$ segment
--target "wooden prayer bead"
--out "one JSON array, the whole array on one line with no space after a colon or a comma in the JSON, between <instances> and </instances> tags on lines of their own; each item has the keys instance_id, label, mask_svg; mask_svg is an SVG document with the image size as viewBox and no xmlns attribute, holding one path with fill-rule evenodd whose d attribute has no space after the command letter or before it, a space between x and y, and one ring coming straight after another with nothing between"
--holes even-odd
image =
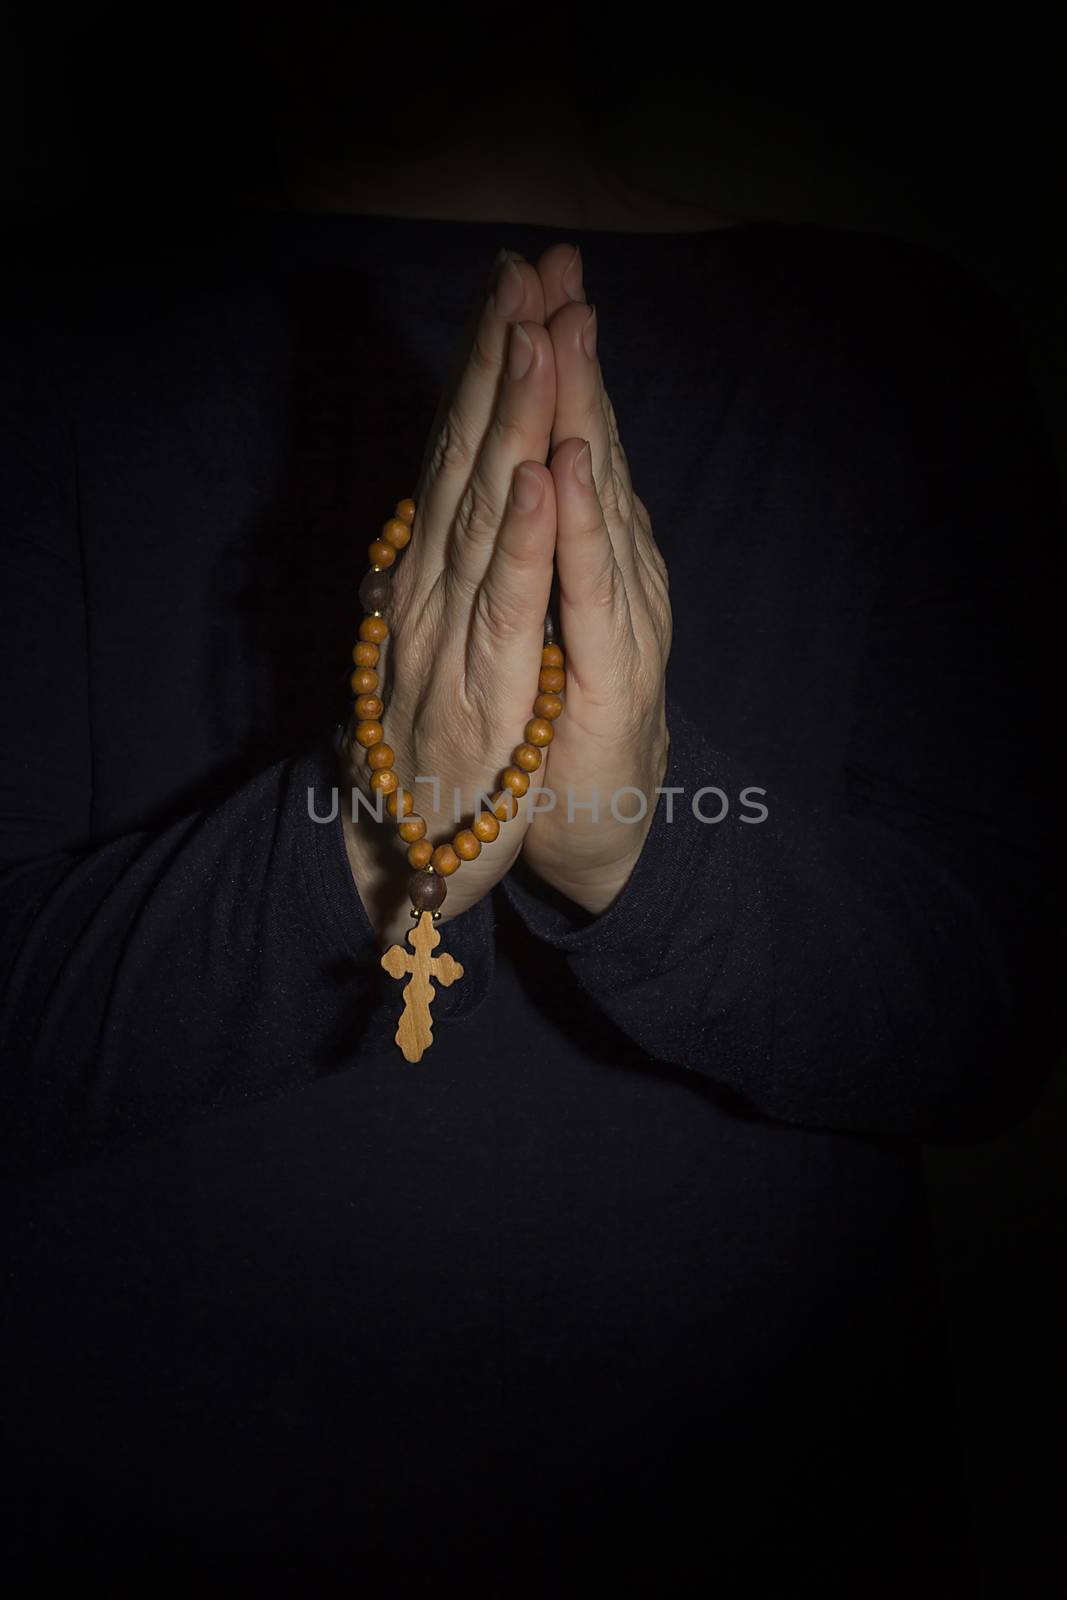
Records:
<instances>
[{"instance_id":1,"label":"wooden prayer bead","mask_svg":"<svg viewBox=\"0 0 1067 1600\"><path fill-rule=\"evenodd\" d=\"M562 698L556 693L541 693L534 699L533 708L536 717L552 721L561 715L563 708Z\"/></svg>"},{"instance_id":2,"label":"wooden prayer bead","mask_svg":"<svg viewBox=\"0 0 1067 1600\"><path fill-rule=\"evenodd\" d=\"M536 717L528 722L525 729L525 739L529 744L540 747L544 747L551 743L554 736L554 730L551 722L544 718Z\"/></svg>"},{"instance_id":3,"label":"wooden prayer bead","mask_svg":"<svg viewBox=\"0 0 1067 1600\"><path fill-rule=\"evenodd\" d=\"M416 502L410 498L405 498L399 501L395 509L395 515L406 523L410 527L413 523L416 511Z\"/></svg>"},{"instance_id":4,"label":"wooden prayer bead","mask_svg":"<svg viewBox=\"0 0 1067 1600\"><path fill-rule=\"evenodd\" d=\"M370 786L373 792L389 795L399 787L399 777L390 767L373 771L370 780Z\"/></svg>"},{"instance_id":5,"label":"wooden prayer bead","mask_svg":"<svg viewBox=\"0 0 1067 1600\"><path fill-rule=\"evenodd\" d=\"M556 635L555 626L551 614L546 614L543 627L543 638L546 645L554 642Z\"/></svg>"},{"instance_id":6,"label":"wooden prayer bead","mask_svg":"<svg viewBox=\"0 0 1067 1600\"><path fill-rule=\"evenodd\" d=\"M561 693L565 687L566 679L565 672L558 666L543 666L540 672L538 682L540 691L555 693Z\"/></svg>"},{"instance_id":7,"label":"wooden prayer bead","mask_svg":"<svg viewBox=\"0 0 1067 1600\"><path fill-rule=\"evenodd\" d=\"M499 836L500 824L490 812L482 810L472 824L472 831L478 839L484 843L491 843Z\"/></svg>"},{"instance_id":8,"label":"wooden prayer bead","mask_svg":"<svg viewBox=\"0 0 1067 1600\"><path fill-rule=\"evenodd\" d=\"M354 713L360 720L377 720L381 718L384 710L383 702L377 695L366 694L358 696L354 703Z\"/></svg>"},{"instance_id":9,"label":"wooden prayer bead","mask_svg":"<svg viewBox=\"0 0 1067 1600\"><path fill-rule=\"evenodd\" d=\"M361 640L374 643L379 645L388 637L389 629L384 618L369 616L362 620L359 630L359 636Z\"/></svg>"},{"instance_id":10,"label":"wooden prayer bead","mask_svg":"<svg viewBox=\"0 0 1067 1600\"><path fill-rule=\"evenodd\" d=\"M390 745L381 743L369 749L366 758L368 766L376 770L382 770L393 767L395 759L395 753Z\"/></svg>"},{"instance_id":11,"label":"wooden prayer bead","mask_svg":"<svg viewBox=\"0 0 1067 1600\"><path fill-rule=\"evenodd\" d=\"M398 808L401 817L407 817L413 814L414 808L413 797L410 792L398 790L389 795L386 802L386 809L391 817L396 821L398 814Z\"/></svg>"},{"instance_id":12,"label":"wooden prayer bead","mask_svg":"<svg viewBox=\"0 0 1067 1600\"><path fill-rule=\"evenodd\" d=\"M398 825L398 831L404 843L414 843L422 839L426 835L427 824L423 817L413 814L400 821Z\"/></svg>"},{"instance_id":13,"label":"wooden prayer bead","mask_svg":"<svg viewBox=\"0 0 1067 1600\"><path fill-rule=\"evenodd\" d=\"M447 894L447 886L442 876L435 871L420 871L410 876L408 889L412 906L419 911L436 910L443 904Z\"/></svg>"},{"instance_id":14,"label":"wooden prayer bead","mask_svg":"<svg viewBox=\"0 0 1067 1600\"><path fill-rule=\"evenodd\" d=\"M507 822L515 817L517 810L517 801L515 795L508 790L500 790L493 798L491 802L491 811L494 818L500 823Z\"/></svg>"},{"instance_id":15,"label":"wooden prayer bead","mask_svg":"<svg viewBox=\"0 0 1067 1600\"><path fill-rule=\"evenodd\" d=\"M531 743L522 743L513 752L513 763L526 772L534 772L540 767L542 760L541 751Z\"/></svg>"},{"instance_id":16,"label":"wooden prayer bead","mask_svg":"<svg viewBox=\"0 0 1067 1600\"><path fill-rule=\"evenodd\" d=\"M509 791L514 795L518 797L525 795L529 788L529 778L526 772L515 766L510 766L503 772L501 780L503 789Z\"/></svg>"},{"instance_id":17,"label":"wooden prayer bead","mask_svg":"<svg viewBox=\"0 0 1067 1600\"><path fill-rule=\"evenodd\" d=\"M396 559L397 552L394 546L383 540L374 540L368 547L368 559L372 567L383 569L391 567Z\"/></svg>"},{"instance_id":18,"label":"wooden prayer bead","mask_svg":"<svg viewBox=\"0 0 1067 1600\"><path fill-rule=\"evenodd\" d=\"M431 864L435 873L443 877L451 876L460 867L460 859L452 845L446 843L439 846L435 849L431 858Z\"/></svg>"},{"instance_id":19,"label":"wooden prayer bead","mask_svg":"<svg viewBox=\"0 0 1067 1600\"><path fill-rule=\"evenodd\" d=\"M542 665L548 667L562 667L564 663L564 657L561 648L555 644L546 644L542 651Z\"/></svg>"},{"instance_id":20,"label":"wooden prayer bead","mask_svg":"<svg viewBox=\"0 0 1067 1600\"><path fill-rule=\"evenodd\" d=\"M470 861L476 859L481 853L482 845L480 841L472 830L465 829L457 832L452 842L452 848L461 861Z\"/></svg>"},{"instance_id":21,"label":"wooden prayer bead","mask_svg":"<svg viewBox=\"0 0 1067 1600\"><path fill-rule=\"evenodd\" d=\"M358 593L360 603L367 612L380 612L386 608L391 598L391 581L389 575L383 572L371 572L366 574L361 582Z\"/></svg>"},{"instance_id":22,"label":"wooden prayer bead","mask_svg":"<svg viewBox=\"0 0 1067 1600\"><path fill-rule=\"evenodd\" d=\"M421 839L411 844L407 853L408 862L414 869L424 869L430 864L434 847L428 839Z\"/></svg>"},{"instance_id":23,"label":"wooden prayer bead","mask_svg":"<svg viewBox=\"0 0 1067 1600\"><path fill-rule=\"evenodd\" d=\"M411 536L411 529L408 523L400 518L394 517L385 523L381 537L383 541L389 544L396 550L401 550L409 543Z\"/></svg>"},{"instance_id":24,"label":"wooden prayer bead","mask_svg":"<svg viewBox=\"0 0 1067 1600\"><path fill-rule=\"evenodd\" d=\"M353 694L358 696L372 694L379 686L379 678L377 672L367 667L357 667L350 675L349 683Z\"/></svg>"},{"instance_id":25,"label":"wooden prayer bead","mask_svg":"<svg viewBox=\"0 0 1067 1600\"><path fill-rule=\"evenodd\" d=\"M352 655L354 663L358 666L373 668L378 665L380 657L380 648L375 644L360 641L353 648Z\"/></svg>"},{"instance_id":26,"label":"wooden prayer bead","mask_svg":"<svg viewBox=\"0 0 1067 1600\"><path fill-rule=\"evenodd\" d=\"M384 730L381 723L377 721L365 721L357 724L354 737L359 744L366 748L381 742L384 736Z\"/></svg>"}]
</instances>

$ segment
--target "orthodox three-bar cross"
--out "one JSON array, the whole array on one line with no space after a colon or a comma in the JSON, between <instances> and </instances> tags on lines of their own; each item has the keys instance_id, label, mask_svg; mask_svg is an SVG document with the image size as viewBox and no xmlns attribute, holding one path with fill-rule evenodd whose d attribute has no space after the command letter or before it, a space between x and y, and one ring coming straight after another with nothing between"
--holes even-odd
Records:
<instances>
[{"instance_id":1,"label":"orthodox three-bar cross","mask_svg":"<svg viewBox=\"0 0 1067 1600\"><path fill-rule=\"evenodd\" d=\"M463 976L464 968L445 952L436 958L431 954L442 938L434 926L432 912L424 911L415 927L408 931L406 937L415 954L408 953L400 943L390 947L381 958L381 966L396 980L410 974L410 979L404 990L404 1005L395 1038L405 1058L416 1063L433 1042L430 1007L435 996L431 978L446 988Z\"/></svg>"}]
</instances>

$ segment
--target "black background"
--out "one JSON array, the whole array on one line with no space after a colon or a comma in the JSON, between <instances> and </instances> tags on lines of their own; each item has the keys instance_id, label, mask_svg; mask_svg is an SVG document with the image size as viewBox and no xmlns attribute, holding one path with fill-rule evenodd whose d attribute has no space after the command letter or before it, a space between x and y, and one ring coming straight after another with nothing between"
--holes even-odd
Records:
<instances>
[{"instance_id":1,"label":"black background","mask_svg":"<svg viewBox=\"0 0 1067 1600\"><path fill-rule=\"evenodd\" d=\"M956 258L1005 296L1015 310L1067 486L1065 172L1064 35L1054 17L1014 7L977 21L855 8L848 23L754 13L745 24L708 15L699 30L634 14L626 24L541 10L527 18L488 10L475 26L449 15L428 24L414 16L371 24L361 8L84 8L76 15L43 5L8 24L0 78L0 208L10 249L42 213L69 219L69 249L103 212L185 208L279 197L279 143L295 136L416 150L480 80L485 118L520 114L525 99L550 106L549 80L580 102L583 119L616 139L628 179L738 217L807 220L916 238ZM1062 1444L1066 1420L1061 1283L1065 1236L1064 1140L1067 1088L1062 1067L1028 1122L988 1145L927 1152L939 1256L969 1458L976 1533L989 1596L1037 1597L1064 1592Z\"/></svg>"}]
</instances>

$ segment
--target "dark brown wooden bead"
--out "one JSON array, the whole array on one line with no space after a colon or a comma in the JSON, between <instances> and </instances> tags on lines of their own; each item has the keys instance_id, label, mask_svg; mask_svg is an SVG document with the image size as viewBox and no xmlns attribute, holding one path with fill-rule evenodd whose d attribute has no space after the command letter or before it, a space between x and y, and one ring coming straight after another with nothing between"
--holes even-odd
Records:
<instances>
[{"instance_id":1,"label":"dark brown wooden bead","mask_svg":"<svg viewBox=\"0 0 1067 1600\"><path fill-rule=\"evenodd\" d=\"M502 823L513 819L516 814L518 805L515 795L506 789L498 792L493 798L491 804L491 810L494 817L497 821Z\"/></svg>"},{"instance_id":2,"label":"dark brown wooden bead","mask_svg":"<svg viewBox=\"0 0 1067 1600\"><path fill-rule=\"evenodd\" d=\"M562 668L554 666L547 666L542 668L539 674L539 689L544 692L561 693L565 689L566 675Z\"/></svg>"},{"instance_id":3,"label":"dark brown wooden bead","mask_svg":"<svg viewBox=\"0 0 1067 1600\"><path fill-rule=\"evenodd\" d=\"M354 695L360 696L374 693L379 688L379 678L377 673L374 669L366 667L357 667L352 672L349 680L351 689Z\"/></svg>"},{"instance_id":4,"label":"dark brown wooden bead","mask_svg":"<svg viewBox=\"0 0 1067 1600\"><path fill-rule=\"evenodd\" d=\"M554 622L551 614L546 614L543 630L543 639L546 644L552 643L556 638L556 632Z\"/></svg>"},{"instance_id":5,"label":"dark brown wooden bead","mask_svg":"<svg viewBox=\"0 0 1067 1600\"><path fill-rule=\"evenodd\" d=\"M397 503L394 514L410 527L413 523L416 511L416 502L409 497L401 500Z\"/></svg>"},{"instance_id":6,"label":"dark brown wooden bead","mask_svg":"<svg viewBox=\"0 0 1067 1600\"><path fill-rule=\"evenodd\" d=\"M412 906L420 912L438 910L447 896L447 886L442 876L436 872L422 871L413 874L409 880L409 893Z\"/></svg>"},{"instance_id":7,"label":"dark brown wooden bead","mask_svg":"<svg viewBox=\"0 0 1067 1600\"><path fill-rule=\"evenodd\" d=\"M430 861L435 873L443 877L451 876L461 866L460 858L450 843L439 845L434 851Z\"/></svg>"},{"instance_id":8,"label":"dark brown wooden bead","mask_svg":"<svg viewBox=\"0 0 1067 1600\"><path fill-rule=\"evenodd\" d=\"M394 564L397 554L396 549L390 544L380 539L371 542L368 547L368 559L372 567L383 568L389 568Z\"/></svg>"},{"instance_id":9,"label":"dark brown wooden bead","mask_svg":"<svg viewBox=\"0 0 1067 1600\"><path fill-rule=\"evenodd\" d=\"M384 770L393 766L395 759L395 753L391 746L383 742L367 750L367 765L375 770Z\"/></svg>"},{"instance_id":10,"label":"dark brown wooden bead","mask_svg":"<svg viewBox=\"0 0 1067 1600\"><path fill-rule=\"evenodd\" d=\"M472 823L472 831L478 839L485 843L491 843L498 837L500 830L500 823L490 812L482 810Z\"/></svg>"},{"instance_id":11,"label":"dark brown wooden bead","mask_svg":"<svg viewBox=\"0 0 1067 1600\"><path fill-rule=\"evenodd\" d=\"M361 640L374 643L379 645L388 637L389 629L384 619L380 617L368 616L363 619L360 625L359 634Z\"/></svg>"},{"instance_id":12,"label":"dark brown wooden bead","mask_svg":"<svg viewBox=\"0 0 1067 1600\"><path fill-rule=\"evenodd\" d=\"M529 778L526 772L515 766L510 766L502 773L501 782L503 788L518 797L525 795L529 788Z\"/></svg>"},{"instance_id":13,"label":"dark brown wooden bead","mask_svg":"<svg viewBox=\"0 0 1067 1600\"><path fill-rule=\"evenodd\" d=\"M513 763L526 772L534 772L541 766L542 756L540 749L530 743L522 743L513 752Z\"/></svg>"},{"instance_id":14,"label":"dark brown wooden bead","mask_svg":"<svg viewBox=\"0 0 1067 1600\"><path fill-rule=\"evenodd\" d=\"M481 853L482 843L472 830L465 829L457 832L452 841L452 847L461 861L470 861L476 859Z\"/></svg>"},{"instance_id":15,"label":"dark brown wooden bead","mask_svg":"<svg viewBox=\"0 0 1067 1600\"><path fill-rule=\"evenodd\" d=\"M386 808L390 816L395 820L398 816L405 817L412 815L414 810L414 803L412 793L398 789L387 797Z\"/></svg>"},{"instance_id":16,"label":"dark brown wooden bead","mask_svg":"<svg viewBox=\"0 0 1067 1600\"><path fill-rule=\"evenodd\" d=\"M525 730L525 738L528 743L540 747L544 747L551 743L554 736L554 729L551 722L544 718L537 717L530 720L527 724Z\"/></svg>"},{"instance_id":17,"label":"dark brown wooden bead","mask_svg":"<svg viewBox=\"0 0 1067 1600\"><path fill-rule=\"evenodd\" d=\"M391 580L385 572L369 572L364 577L359 588L358 595L360 603L367 612L384 611L391 600Z\"/></svg>"},{"instance_id":18,"label":"dark brown wooden bead","mask_svg":"<svg viewBox=\"0 0 1067 1600\"><path fill-rule=\"evenodd\" d=\"M429 866L433 853L434 847L431 841L424 838L410 844L407 854L407 858L411 866L416 869L424 869Z\"/></svg>"},{"instance_id":19,"label":"dark brown wooden bead","mask_svg":"<svg viewBox=\"0 0 1067 1600\"><path fill-rule=\"evenodd\" d=\"M405 843L412 844L422 839L426 835L427 825L425 819L420 816L413 814L400 821L398 825L398 831L401 838Z\"/></svg>"},{"instance_id":20,"label":"dark brown wooden bead","mask_svg":"<svg viewBox=\"0 0 1067 1600\"><path fill-rule=\"evenodd\" d=\"M360 720L379 720L383 714L384 706L382 701L377 695L365 694L357 697L354 703L354 713Z\"/></svg>"},{"instance_id":21,"label":"dark brown wooden bead","mask_svg":"<svg viewBox=\"0 0 1067 1600\"><path fill-rule=\"evenodd\" d=\"M399 787L399 779L395 771L390 768L383 768L372 772L370 780L370 787L374 792L389 795Z\"/></svg>"},{"instance_id":22,"label":"dark brown wooden bead","mask_svg":"<svg viewBox=\"0 0 1067 1600\"><path fill-rule=\"evenodd\" d=\"M563 701L557 693L541 693L534 699L533 708L535 717L552 721L559 717L563 710Z\"/></svg>"},{"instance_id":23,"label":"dark brown wooden bead","mask_svg":"<svg viewBox=\"0 0 1067 1600\"><path fill-rule=\"evenodd\" d=\"M562 649L557 644L546 644L542 651L542 666L564 667L564 657Z\"/></svg>"},{"instance_id":24,"label":"dark brown wooden bead","mask_svg":"<svg viewBox=\"0 0 1067 1600\"><path fill-rule=\"evenodd\" d=\"M378 645L371 643L360 641L353 647L352 656L356 666L373 668L378 665L380 657L380 650Z\"/></svg>"},{"instance_id":25,"label":"dark brown wooden bead","mask_svg":"<svg viewBox=\"0 0 1067 1600\"><path fill-rule=\"evenodd\" d=\"M381 723L377 721L364 721L358 723L354 735L356 742L366 748L381 742L384 736L384 730Z\"/></svg>"},{"instance_id":26,"label":"dark brown wooden bead","mask_svg":"<svg viewBox=\"0 0 1067 1600\"><path fill-rule=\"evenodd\" d=\"M409 543L411 536L411 529L407 522L399 518L394 517L386 522L382 530L381 539L397 550L402 550Z\"/></svg>"}]
</instances>

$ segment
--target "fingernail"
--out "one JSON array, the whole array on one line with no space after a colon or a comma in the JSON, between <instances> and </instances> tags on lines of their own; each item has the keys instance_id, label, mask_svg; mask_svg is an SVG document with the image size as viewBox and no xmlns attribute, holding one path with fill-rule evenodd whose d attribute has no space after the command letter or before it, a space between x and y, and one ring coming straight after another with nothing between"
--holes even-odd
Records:
<instances>
[{"instance_id":1,"label":"fingernail","mask_svg":"<svg viewBox=\"0 0 1067 1600\"><path fill-rule=\"evenodd\" d=\"M513 500L518 509L529 512L537 508L543 498L544 486L540 476L525 466L520 466L515 473L513 483Z\"/></svg>"},{"instance_id":2,"label":"fingernail","mask_svg":"<svg viewBox=\"0 0 1067 1600\"><path fill-rule=\"evenodd\" d=\"M562 285L571 300L579 303L584 301L585 297L583 282L583 265L580 251L580 247L575 247L574 253L562 276Z\"/></svg>"},{"instance_id":3,"label":"fingernail","mask_svg":"<svg viewBox=\"0 0 1067 1600\"><path fill-rule=\"evenodd\" d=\"M593 482L590 445L587 441L575 458L573 464L573 469L578 480L584 487L591 487Z\"/></svg>"},{"instance_id":4,"label":"fingernail","mask_svg":"<svg viewBox=\"0 0 1067 1600\"><path fill-rule=\"evenodd\" d=\"M520 272L512 259L507 259L498 267L491 303L494 313L501 316L509 316L517 310L523 297L523 286Z\"/></svg>"},{"instance_id":5,"label":"fingernail","mask_svg":"<svg viewBox=\"0 0 1067 1600\"><path fill-rule=\"evenodd\" d=\"M594 306L582 330L581 339L587 356L591 361L595 357L597 345L597 316L596 309Z\"/></svg>"},{"instance_id":6,"label":"fingernail","mask_svg":"<svg viewBox=\"0 0 1067 1600\"><path fill-rule=\"evenodd\" d=\"M508 362L509 377L514 381L521 380L529 370L533 360L534 348L531 340L520 323L515 323L512 328L509 347Z\"/></svg>"}]
</instances>

